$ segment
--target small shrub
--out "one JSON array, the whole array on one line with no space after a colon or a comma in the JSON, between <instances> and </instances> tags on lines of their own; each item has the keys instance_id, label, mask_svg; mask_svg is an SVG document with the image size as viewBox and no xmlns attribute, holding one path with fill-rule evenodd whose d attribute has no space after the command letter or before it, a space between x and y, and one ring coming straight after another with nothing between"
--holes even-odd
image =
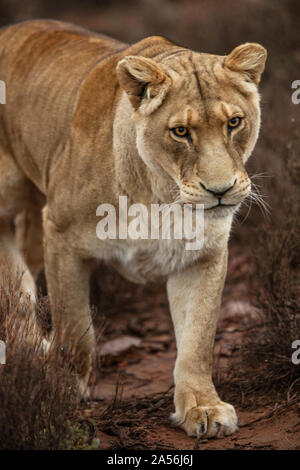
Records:
<instances>
[{"instance_id":1,"label":"small shrub","mask_svg":"<svg viewBox=\"0 0 300 470\"><path fill-rule=\"evenodd\" d=\"M63 449L73 447L79 434L80 426L75 422L70 424L74 418L78 403L74 375L58 352L53 351L48 357L41 350L42 335L32 335L32 325L30 321L30 303L25 299L21 299L18 289L18 282L12 282L7 274L2 279L0 285L0 339L6 342L6 365L0 365L0 450L7 449L35 449ZM47 317L45 302L40 302L37 314L43 318Z\"/></svg>"}]
</instances>

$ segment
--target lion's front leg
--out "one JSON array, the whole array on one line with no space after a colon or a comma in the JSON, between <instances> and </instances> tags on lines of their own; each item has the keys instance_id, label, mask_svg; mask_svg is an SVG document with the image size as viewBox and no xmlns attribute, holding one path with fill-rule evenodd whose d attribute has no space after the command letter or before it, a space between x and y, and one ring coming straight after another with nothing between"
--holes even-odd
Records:
<instances>
[{"instance_id":1,"label":"lion's front leg","mask_svg":"<svg viewBox=\"0 0 300 470\"><path fill-rule=\"evenodd\" d=\"M234 433L237 429L237 417L234 409L231 405L221 401L212 382L212 362L213 348L217 322L227 265L227 249L214 257L198 263L180 273L176 273L169 277L167 286L171 313L175 329L177 348L177 358L174 371L175 389L174 400L175 408L174 419L190 436L221 437Z\"/></svg>"},{"instance_id":2,"label":"lion's front leg","mask_svg":"<svg viewBox=\"0 0 300 470\"><path fill-rule=\"evenodd\" d=\"M73 367L77 374L80 395L84 397L88 397L88 382L92 365L92 357L95 339L89 305L89 283L91 268L90 262L83 260L73 244L69 240L68 233L61 233L50 219L46 208L43 215L44 233L45 270L49 297L51 306L52 328L49 341L45 341L43 347L50 352L54 350L62 352Z\"/></svg>"}]
</instances>

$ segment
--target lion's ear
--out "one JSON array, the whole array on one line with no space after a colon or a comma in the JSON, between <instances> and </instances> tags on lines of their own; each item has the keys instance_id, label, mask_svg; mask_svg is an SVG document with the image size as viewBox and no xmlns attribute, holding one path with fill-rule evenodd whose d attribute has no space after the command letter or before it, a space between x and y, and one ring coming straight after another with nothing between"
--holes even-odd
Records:
<instances>
[{"instance_id":1,"label":"lion's ear","mask_svg":"<svg viewBox=\"0 0 300 470\"><path fill-rule=\"evenodd\" d=\"M136 56L127 56L118 63L117 68L117 76L120 84L128 95L134 109L137 109L144 114L149 114L159 107L163 100L169 88L171 82L170 78L160 67L155 61L147 58Z\"/></svg>"},{"instance_id":2,"label":"lion's ear","mask_svg":"<svg viewBox=\"0 0 300 470\"><path fill-rule=\"evenodd\" d=\"M237 47L226 57L225 62L225 66L234 71L241 72L245 73L257 86L259 82L261 75L264 70L267 56L267 52L264 47L257 43L246 43Z\"/></svg>"}]
</instances>

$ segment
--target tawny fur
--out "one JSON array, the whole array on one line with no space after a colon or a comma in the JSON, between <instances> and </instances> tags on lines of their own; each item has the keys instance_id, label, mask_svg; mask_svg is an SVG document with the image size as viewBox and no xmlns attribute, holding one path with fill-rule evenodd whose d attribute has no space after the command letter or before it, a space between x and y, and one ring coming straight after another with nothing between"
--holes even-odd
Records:
<instances>
[{"instance_id":1,"label":"tawny fur","mask_svg":"<svg viewBox=\"0 0 300 470\"><path fill-rule=\"evenodd\" d=\"M259 97L257 87L266 59L266 50L258 44L241 45L227 56L197 53L176 45L162 37L151 37L131 46L65 23L40 20L10 26L0 31L0 73L7 86L6 104L0 106L0 259L10 263L13 272L25 270L21 288L35 298L34 278L44 261L53 322L53 329L48 345L60 348L60 331L64 331L63 346L75 350L75 362L82 390L86 389L90 373L94 336L89 309L89 280L94 260L101 259L111 262L130 279L141 282L160 276L166 276L171 315L174 323L178 353L174 372L175 388L175 420L191 435L219 437L233 433L237 428L237 418L232 406L221 401L211 380L213 345L227 262L227 246L233 215L249 192L251 185L244 166L254 147L260 127ZM203 203L205 208L205 238L203 248L197 251L185 251L183 240L99 240L96 235L96 209L101 202L117 206L119 195L127 195L129 204L139 202L149 207L151 203ZM191 139L180 139L169 130L180 125L189 128ZM215 191L228 190L221 200L229 206L214 208L217 197L205 188ZM242 124L229 135L228 120L235 116L242 117ZM16 245L13 240L10 225L16 216Z\"/></svg>"}]
</instances>

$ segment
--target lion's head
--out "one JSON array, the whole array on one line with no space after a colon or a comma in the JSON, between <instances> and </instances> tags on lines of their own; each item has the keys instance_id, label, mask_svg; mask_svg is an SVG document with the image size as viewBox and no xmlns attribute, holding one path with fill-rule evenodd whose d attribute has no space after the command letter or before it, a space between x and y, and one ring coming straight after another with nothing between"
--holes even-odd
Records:
<instances>
[{"instance_id":1,"label":"lion's head","mask_svg":"<svg viewBox=\"0 0 300 470\"><path fill-rule=\"evenodd\" d=\"M232 213L251 191L251 182L244 167L253 149L259 133L260 121L259 95L257 87L265 65L266 51L260 44L248 43L235 48L227 57L193 52L186 49L176 47L157 56L155 60L137 56L127 56L119 62L117 69L118 80L126 92L134 109L138 153L153 173L166 175L173 184L168 184L174 200L184 203L203 203L208 215L223 216Z\"/></svg>"}]
</instances>

